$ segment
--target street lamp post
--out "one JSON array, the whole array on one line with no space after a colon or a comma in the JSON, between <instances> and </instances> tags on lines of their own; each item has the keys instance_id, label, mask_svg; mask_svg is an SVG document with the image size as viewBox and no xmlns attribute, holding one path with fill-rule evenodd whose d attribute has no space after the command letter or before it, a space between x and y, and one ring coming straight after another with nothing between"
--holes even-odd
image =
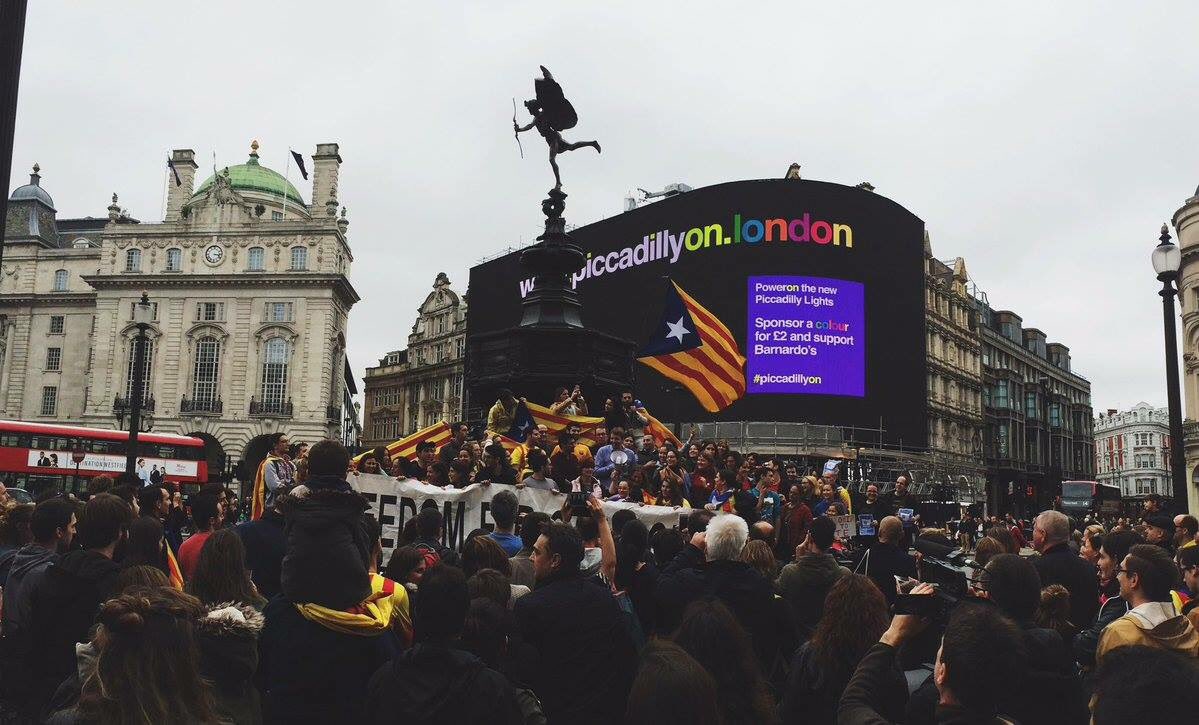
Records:
<instances>
[{"instance_id":1,"label":"street lamp post","mask_svg":"<svg viewBox=\"0 0 1199 725\"><path fill-rule=\"evenodd\" d=\"M80 440L75 439L72 449L72 460L75 464L75 472L72 487L72 491L79 492L78 481L81 464L86 459L86 452Z\"/></svg>"},{"instance_id":2,"label":"street lamp post","mask_svg":"<svg viewBox=\"0 0 1199 725\"><path fill-rule=\"evenodd\" d=\"M1152 263L1158 279L1163 285L1159 293L1163 300L1164 335L1165 339L1167 391L1170 435L1170 463L1174 497L1181 500L1186 509L1188 497L1186 467L1184 453L1179 378L1178 355L1174 301L1177 289L1174 285L1178 279L1181 262L1181 252L1171 239L1167 226L1163 224L1161 228L1160 242L1152 253Z\"/></svg>"},{"instance_id":3,"label":"street lamp post","mask_svg":"<svg viewBox=\"0 0 1199 725\"><path fill-rule=\"evenodd\" d=\"M138 331L134 341L134 366L130 396L130 423L125 472L134 476L137 457L137 443L141 422L141 408L143 404L143 396L145 357L145 348L147 340L146 332L152 319L152 308L147 293L143 291L140 301L134 305L133 318Z\"/></svg>"}]
</instances>

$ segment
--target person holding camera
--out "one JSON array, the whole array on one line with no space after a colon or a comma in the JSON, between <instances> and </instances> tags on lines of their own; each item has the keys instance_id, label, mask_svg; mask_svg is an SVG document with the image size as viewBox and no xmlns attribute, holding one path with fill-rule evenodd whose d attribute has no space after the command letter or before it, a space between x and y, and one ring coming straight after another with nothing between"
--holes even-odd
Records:
<instances>
[{"instance_id":1,"label":"person holding camera","mask_svg":"<svg viewBox=\"0 0 1199 725\"><path fill-rule=\"evenodd\" d=\"M550 407L552 414L565 416L588 416L588 410L586 401L582 394L580 385L576 384L570 392L564 387L559 387L555 392L555 401Z\"/></svg>"},{"instance_id":2,"label":"person holding camera","mask_svg":"<svg viewBox=\"0 0 1199 725\"><path fill-rule=\"evenodd\" d=\"M979 724L1010 725L1013 721L1000 714L1000 701L1005 689L1019 680L1026 654L1019 627L994 607L968 603L952 609L936 658L932 678L938 693L935 720L939 725ZM884 706L882 699L894 669L899 648L922 632L930 623L928 618L913 614L897 614L879 640L860 661L840 700L837 722L858 725L886 725L892 722L881 714ZM915 597L934 596L936 589L928 583L919 583L910 591Z\"/></svg>"}]
</instances>

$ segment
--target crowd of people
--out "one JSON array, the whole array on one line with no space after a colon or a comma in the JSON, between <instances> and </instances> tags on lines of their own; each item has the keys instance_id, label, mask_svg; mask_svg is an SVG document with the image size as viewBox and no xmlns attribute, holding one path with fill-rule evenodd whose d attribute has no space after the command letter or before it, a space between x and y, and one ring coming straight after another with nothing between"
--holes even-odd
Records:
<instances>
[{"instance_id":1,"label":"crowd of people","mask_svg":"<svg viewBox=\"0 0 1199 725\"><path fill-rule=\"evenodd\" d=\"M345 448L330 439L299 448L278 435L258 474L266 490L261 517L241 521L231 491L208 483L180 509L168 487L139 479L93 480L85 502L60 495L27 505L5 504L0 524L0 711L8 722L145 723L939 723L1188 721L1199 714L1199 527L1193 517L1168 518L1151 507L1139 520L1072 519L1052 509L1038 514L1027 533L1022 521L964 517L949 527L922 529L906 479L852 495L831 468L816 476L796 461L736 452L715 441L654 445L626 418L589 447L567 430L552 447L541 430L510 452L492 438L474 442L464 424L440 451L425 446L410 462L372 453L354 463ZM382 528L354 484L358 472L384 472L446 486L493 485L489 524L449 547L441 510L430 504L406 520L393 549L384 554ZM565 496L556 514L520 511L516 491L521 486L587 494L584 514ZM605 500L689 508L680 527L647 526L633 506L609 514ZM872 523L851 540L837 534L842 511ZM944 572L960 571L965 588L954 588Z\"/></svg>"}]
</instances>

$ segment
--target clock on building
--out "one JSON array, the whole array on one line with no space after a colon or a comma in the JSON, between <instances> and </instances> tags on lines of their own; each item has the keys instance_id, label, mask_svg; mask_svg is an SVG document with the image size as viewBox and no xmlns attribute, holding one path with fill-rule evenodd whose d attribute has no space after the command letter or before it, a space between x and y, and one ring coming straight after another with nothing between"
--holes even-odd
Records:
<instances>
[{"instance_id":1,"label":"clock on building","mask_svg":"<svg viewBox=\"0 0 1199 725\"><path fill-rule=\"evenodd\" d=\"M210 265L217 265L222 261L224 254L223 247L215 244L207 247L204 252L204 260Z\"/></svg>"}]
</instances>

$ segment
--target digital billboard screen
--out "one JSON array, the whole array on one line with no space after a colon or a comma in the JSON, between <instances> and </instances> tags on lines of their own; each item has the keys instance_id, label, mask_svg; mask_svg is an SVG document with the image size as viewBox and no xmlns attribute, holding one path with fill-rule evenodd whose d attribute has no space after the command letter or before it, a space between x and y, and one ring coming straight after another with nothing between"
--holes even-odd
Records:
<instances>
[{"instance_id":1,"label":"digital billboard screen","mask_svg":"<svg viewBox=\"0 0 1199 725\"><path fill-rule=\"evenodd\" d=\"M586 255L585 265L570 277L582 300L585 326L634 341L637 350L670 336L684 336L686 324L663 322L664 303L672 282L732 333L745 359L745 396L718 413L707 413L693 396L648 366L637 364L636 394L658 418L683 421L726 420L805 422L883 430L883 441L918 446L926 444L923 222L900 205L876 193L832 183L791 179L730 182L697 189L574 229L570 234ZM519 322L521 301L537 284L520 266L518 251L472 267L469 284L468 337L514 327Z\"/></svg>"}]
</instances>

